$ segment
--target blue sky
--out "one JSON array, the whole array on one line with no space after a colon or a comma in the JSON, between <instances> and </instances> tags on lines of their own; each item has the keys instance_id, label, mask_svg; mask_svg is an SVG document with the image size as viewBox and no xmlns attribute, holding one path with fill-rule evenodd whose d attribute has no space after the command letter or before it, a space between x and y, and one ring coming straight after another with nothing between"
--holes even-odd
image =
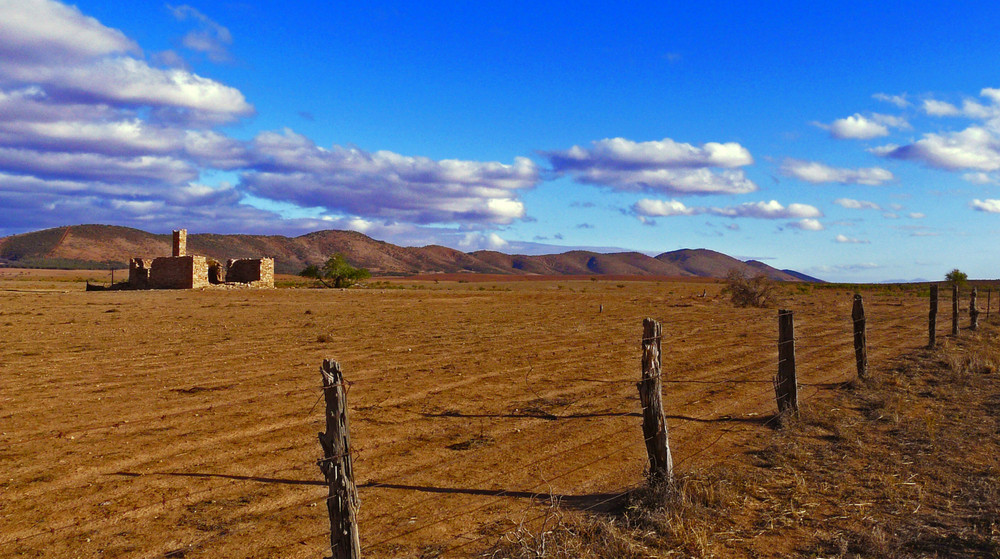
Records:
<instances>
[{"instance_id":1,"label":"blue sky","mask_svg":"<svg viewBox=\"0 0 1000 559\"><path fill-rule=\"evenodd\" d=\"M298 234L319 229L353 229L392 243L537 253L592 246L656 253L683 248L708 248L837 281L939 278L955 266L975 277L997 277L994 239L1000 231L1000 52L1000 8L990 3L910 3L894 10L874 3L685 3L689 4L505 3L147 2L0 0L0 205L0 236L75 223L114 223L161 233L184 226L192 232Z\"/></svg>"}]
</instances>

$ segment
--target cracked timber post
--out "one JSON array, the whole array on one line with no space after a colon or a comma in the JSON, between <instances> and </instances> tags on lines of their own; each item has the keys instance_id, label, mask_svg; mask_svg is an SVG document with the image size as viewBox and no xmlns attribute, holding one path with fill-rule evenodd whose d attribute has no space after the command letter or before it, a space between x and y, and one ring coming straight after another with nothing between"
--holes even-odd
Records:
<instances>
[{"instance_id":1,"label":"cracked timber post","mask_svg":"<svg viewBox=\"0 0 1000 559\"><path fill-rule=\"evenodd\" d=\"M930 306L928 318L929 341L928 346L929 349L933 349L936 344L936 321L938 308L939 290L938 285L932 285L930 289Z\"/></svg>"},{"instance_id":2,"label":"cracked timber post","mask_svg":"<svg viewBox=\"0 0 1000 559\"><path fill-rule=\"evenodd\" d=\"M959 333L959 288L957 282L953 284L952 296L952 336L958 337Z\"/></svg>"},{"instance_id":3,"label":"cracked timber post","mask_svg":"<svg viewBox=\"0 0 1000 559\"><path fill-rule=\"evenodd\" d=\"M642 380L637 383L643 415L643 433L650 465L650 478L654 480L662 480L668 483L673 483L673 467L668 438L668 431L662 401L661 354L661 325L650 317L643 320L642 359Z\"/></svg>"},{"instance_id":4,"label":"cracked timber post","mask_svg":"<svg viewBox=\"0 0 1000 559\"><path fill-rule=\"evenodd\" d=\"M856 357L857 373L858 378L864 380L868 375L867 343L866 340L866 320L862 296L855 293L852 312L854 339L854 345Z\"/></svg>"},{"instance_id":5,"label":"cracked timber post","mask_svg":"<svg viewBox=\"0 0 1000 559\"><path fill-rule=\"evenodd\" d=\"M778 372L774 382L779 415L797 414L799 410L798 405L795 357L795 347L793 314L792 310L779 310Z\"/></svg>"},{"instance_id":6,"label":"cracked timber post","mask_svg":"<svg viewBox=\"0 0 1000 559\"><path fill-rule=\"evenodd\" d=\"M969 313L970 315L970 330L975 331L978 329L979 317L980 313L977 302L977 288L973 288L971 292L970 299Z\"/></svg>"},{"instance_id":7,"label":"cracked timber post","mask_svg":"<svg viewBox=\"0 0 1000 559\"><path fill-rule=\"evenodd\" d=\"M320 368L326 405L326 433L319 433L319 440L324 452L324 458L318 464L329 486L329 495L327 502L330 521L332 559L357 559L361 558L358 526L356 520L359 503L353 473L346 393L343 376L339 364L335 361L326 358Z\"/></svg>"}]
</instances>

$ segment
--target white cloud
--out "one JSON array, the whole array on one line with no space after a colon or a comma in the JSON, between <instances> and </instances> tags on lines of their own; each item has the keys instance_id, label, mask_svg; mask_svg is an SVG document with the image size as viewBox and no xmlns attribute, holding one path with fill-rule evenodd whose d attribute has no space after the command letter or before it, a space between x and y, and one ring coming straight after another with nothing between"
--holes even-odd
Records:
<instances>
[{"instance_id":1,"label":"white cloud","mask_svg":"<svg viewBox=\"0 0 1000 559\"><path fill-rule=\"evenodd\" d=\"M788 159L782 165L781 170L783 174L815 184L832 182L844 184L879 185L894 180L894 176L890 171L877 167L853 169L835 168L818 162Z\"/></svg>"},{"instance_id":2,"label":"white cloud","mask_svg":"<svg viewBox=\"0 0 1000 559\"><path fill-rule=\"evenodd\" d=\"M48 0L1 0L0 5L0 51L5 66L42 61L64 63L71 63L108 55L140 52L138 46L119 31L106 27L94 18L84 15L75 7Z\"/></svg>"},{"instance_id":3,"label":"white cloud","mask_svg":"<svg viewBox=\"0 0 1000 559\"><path fill-rule=\"evenodd\" d=\"M736 218L776 219L823 217L822 212L816 207L805 204L794 203L784 206L775 200L743 203L735 206L721 207L689 207L676 200L659 200L643 199L632 206L633 212L643 218L709 214L725 217Z\"/></svg>"},{"instance_id":4,"label":"white cloud","mask_svg":"<svg viewBox=\"0 0 1000 559\"><path fill-rule=\"evenodd\" d=\"M808 231L819 231L824 230L824 226L816 219L806 218L807 219L802 219L796 222L792 222L788 224L789 227Z\"/></svg>"},{"instance_id":5,"label":"white cloud","mask_svg":"<svg viewBox=\"0 0 1000 559\"><path fill-rule=\"evenodd\" d=\"M403 156L389 151L368 152L357 148L321 148L305 137L286 129L282 133L266 132L259 134L252 143L250 169L242 175L242 185L252 194L270 199L291 202L304 207L319 206L368 218L381 217L420 223L456 222L506 224L525 216L524 203L518 199L518 191L534 187L540 179L537 165L525 158L516 158L513 164L456 160L434 160L424 157Z\"/></svg>"},{"instance_id":6,"label":"white cloud","mask_svg":"<svg viewBox=\"0 0 1000 559\"><path fill-rule=\"evenodd\" d=\"M682 202L675 200L660 200L642 199L633 205L633 210L637 215L652 217L660 217L682 215L692 215L698 212L696 209L686 207Z\"/></svg>"},{"instance_id":7,"label":"white cloud","mask_svg":"<svg viewBox=\"0 0 1000 559\"><path fill-rule=\"evenodd\" d=\"M908 214L908 217L912 219L922 219L926 217L926 214L919 212L912 212Z\"/></svg>"},{"instance_id":8,"label":"white cloud","mask_svg":"<svg viewBox=\"0 0 1000 559\"><path fill-rule=\"evenodd\" d=\"M932 116L957 116L961 114L961 111L955 106L949 103L932 99L924 100L922 108L925 113Z\"/></svg>"},{"instance_id":9,"label":"white cloud","mask_svg":"<svg viewBox=\"0 0 1000 559\"><path fill-rule=\"evenodd\" d=\"M839 139L869 139L888 135L889 131L887 126L856 113L851 116L835 120L829 125L818 124L828 130L833 137Z\"/></svg>"},{"instance_id":10,"label":"white cloud","mask_svg":"<svg viewBox=\"0 0 1000 559\"><path fill-rule=\"evenodd\" d=\"M707 143L699 147L690 144L676 142L668 138L660 141L636 142L622 138L594 141L589 149L578 146L565 150L541 152L550 162L555 172L572 175L578 181L629 191L655 191L674 194L740 194L754 191L758 188L739 168L753 163L753 158L747 149L737 143Z\"/></svg>"},{"instance_id":11,"label":"white cloud","mask_svg":"<svg viewBox=\"0 0 1000 559\"><path fill-rule=\"evenodd\" d=\"M968 182L979 185L996 184L998 180L993 176L984 172L971 172L962 174L962 179Z\"/></svg>"},{"instance_id":12,"label":"white cloud","mask_svg":"<svg viewBox=\"0 0 1000 559\"><path fill-rule=\"evenodd\" d=\"M106 27L92 17L84 16L77 8L46 0L1 0L0 8L0 56L5 61L0 66L0 86L13 87L36 86L51 94L58 94L63 101L72 100L90 104L107 103L115 106L165 108L203 114L202 118L221 120L252 114L253 109L238 90L181 69L158 69L131 55L141 53L136 44L119 31Z\"/></svg>"},{"instance_id":13,"label":"white cloud","mask_svg":"<svg viewBox=\"0 0 1000 559\"><path fill-rule=\"evenodd\" d=\"M906 99L906 94L898 95L891 95L883 93L877 93L872 95L872 98L881 101L890 103L900 108L908 107L911 104Z\"/></svg>"},{"instance_id":14,"label":"white cloud","mask_svg":"<svg viewBox=\"0 0 1000 559\"><path fill-rule=\"evenodd\" d=\"M842 234L838 234L835 238L835 242L839 243L848 244L870 244L870 241L855 238L851 238L846 236Z\"/></svg>"},{"instance_id":15,"label":"white cloud","mask_svg":"<svg viewBox=\"0 0 1000 559\"><path fill-rule=\"evenodd\" d=\"M969 206L978 211L990 213L1000 213L1000 200L994 199L988 199L984 200L974 199Z\"/></svg>"},{"instance_id":16,"label":"white cloud","mask_svg":"<svg viewBox=\"0 0 1000 559\"><path fill-rule=\"evenodd\" d=\"M745 217L767 219L798 218L809 218L822 217L822 212L813 206L804 204L793 203L785 207L775 200L767 202L749 202L729 207L715 207L707 209L707 213L728 217Z\"/></svg>"},{"instance_id":17,"label":"white cloud","mask_svg":"<svg viewBox=\"0 0 1000 559\"><path fill-rule=\"evenodd\" d=\"M988 130L979 126L971 126L962 131L942 134L928 133L915 143L895 148L884 153L885 156L894 158L919 161L928 166L950 170L967 169L986 172L1000 170L1000 140Z\"/></svg>"},{"instance_id":18,"label":"white cloud","mask_svg":"<svg viewBox=\"0 0 1000 559\"><path fill-rule=\"evenodd\" d=\"M873 202L861 200L857 200L846 198L841 198L834 200L834 203L842 207L849 209L864 209L881 210L881 207L877 204Z\"/></svg>"},{"instance_id":19,"label":"white cloud","mask_svg":"<svg viewBox=\"0 0 1000 559\"><path fill-rule=\"evenodd\" d=\"M904 117L875 113L871 115L874 121L887 127L903 129L911 129L912 127Z\"/></svg>"},{"instance_id":20,"label":"white cloud","mask_svg":"<svg viewBox=\"0 0 1000 559\"><path fill-rule=\"evenodd\" d=\"M182 44L188 49L204 53L211 60L215 62L229 61L230 57L228 50L228 45L232 44L232 35L228 29L212 20L196 9L188 5L175 6L167 6L177 20L182 21L190 19L198 23L198 28L187 33L181 40Z\"/></svg>"},{"instance_id":21,"label":"white cloud","mask_svg":"<svg viewBox=\"0 0 1000 559\"><path fill-rule=\"evenodd\" d=\"M176 184L196 179L199 173L191 163L173 157L152 155L116 157L95 153L37 151L6 147L0 149L0 168L8 172L47 178L100 181L107 183L123 183L133 185L134 190L138 185L159 183Z\"/></svg>"},{"instance_id":22,"label":"white cloud","mask_svg":"<svg viewBox=\"0 0 1000 559\"><path fill-rule=\"evenodd\" d=\"M500 237L497 233L490 233L488 237L488 241L489 246L495 250L499 250L507 246L508 246L508 242Z\"/></svg>"}]
</instances>

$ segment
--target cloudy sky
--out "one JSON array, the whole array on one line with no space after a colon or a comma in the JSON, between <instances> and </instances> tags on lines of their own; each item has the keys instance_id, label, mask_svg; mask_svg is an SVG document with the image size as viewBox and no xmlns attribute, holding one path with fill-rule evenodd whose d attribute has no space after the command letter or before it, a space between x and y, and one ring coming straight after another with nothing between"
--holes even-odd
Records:
<instances>
[{"instance_id":1,"label":"cloudy sky","mask_svg":"<svg viewBox=\"0 0 1000 559\"><path fill-rule=\"evenodd\" d=\"M160 233L184 226L192 232L298 234L319 229L353 229L392 243L533 253L597 246L656 253L703 247L839 281L939 278L955 266L981 278L1000 276L1000 8L993 3L908 2L906 10L881 8L878 3L724 2L599 4L523 2L157 2L0 0L0 236L78 223L121 224Z\"/></svg>"}]
</instances>

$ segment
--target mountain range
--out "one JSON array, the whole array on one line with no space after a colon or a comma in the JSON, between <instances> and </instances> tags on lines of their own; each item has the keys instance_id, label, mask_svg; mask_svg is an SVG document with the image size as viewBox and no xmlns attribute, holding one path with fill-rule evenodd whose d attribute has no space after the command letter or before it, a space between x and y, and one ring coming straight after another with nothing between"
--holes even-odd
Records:
<instances>
[{"instance_id":1,"label":"mountain range","mask_svg":"<svg viewBox=\"0 0 1000 559\"><path fill-rule=\"evenodd\" d=\"M352 231L324 230L293 237L270 235L250 235L190 234L187 238L187 253L202 255L222 261L231 258L274 257L277 273L297 273L309 264L320 264L336 252L342 254L352 265L367 268L375 276L457 273L532 275L595 275L693 277L723 278L733 268L749 275L763 273L776 280L814 282L822 281L791 270L779 270L756 260L743 261L709 249L683 249L652 256L637 252L602 253L578 250L548 255L514 255L484 250L467 253L442 246L404 247L373 239L361 233ZM47 268L88 268L127 267L129 258L171 255L171 236L154 234L132 228L107 225L77 225L49 229L0 238L0 265Z\"/></svg>"}]
</instances>

